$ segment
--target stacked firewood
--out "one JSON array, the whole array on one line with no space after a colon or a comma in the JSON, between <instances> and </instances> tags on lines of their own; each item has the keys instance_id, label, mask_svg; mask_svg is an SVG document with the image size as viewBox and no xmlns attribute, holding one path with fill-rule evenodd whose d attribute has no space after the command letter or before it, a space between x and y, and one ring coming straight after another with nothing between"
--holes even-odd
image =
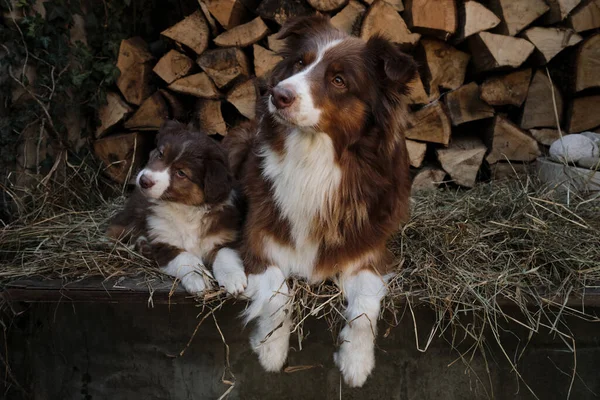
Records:
<instances>
[{"instance_id":1,"label":"stacked firewood","mask_svg":"<svg viewBox=\"0 0 600 400\"><path fill-rule=\"evenodd\" d=\"M439 181L449 180L461 186L472 187L482 177L505 177L525 170L527 164L546 152L549 145L562 135L597 129L600 123L600 31L600 0L414 0L281 0L200 0L198 10L161 33L170 45L159 57L150 53L147 43L139 36L122 41L117 65L121 72L116 90L107 96L108 103L100 110L94 150L111 178L123 184L143 160L156 130L167 117L194 123L212 135L225 136L230 128L244 120L253 118L262 80L280 59L281 42L276 39L277 30L288 18L320 12L331 15L333 26L366 39L376 34L385 35L414 56L420 65L419 75L411 84L409 99L412 111L406 134L415 187L435 187Z\"/></svg>"}]
</instances>

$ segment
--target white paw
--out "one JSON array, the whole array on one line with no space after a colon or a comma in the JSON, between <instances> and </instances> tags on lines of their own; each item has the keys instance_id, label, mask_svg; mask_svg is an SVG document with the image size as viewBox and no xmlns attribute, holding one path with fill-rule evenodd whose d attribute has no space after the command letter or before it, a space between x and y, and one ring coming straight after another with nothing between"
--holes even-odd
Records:
<instances>
[{"instance_id":1,"label":"white paw","mask_svg":"<svg viewBox=\"0 0 600 400\"><path fill-rule=\"evenodd\" d=\"M250 339L250 343L253 349L258 355L260 363L265 370L269 372L276 372L280 371L286 361L289 347L289 341L290 333L288 324L285 323L277 329L273 331L267 339L265 339L269 332L265 332L259 329L252 333Z\"/></svg>"},{"instance_id":2,"label":"white paw","mask_svg":"<svg viewBox=\"0 0 600 400\"><path fill-rule=\"evenodd\" d=\"M361 387L365 382L374 367L375 363L373 335L370 331L353 329L346 325L340 333L340 339L342 343L338 352L334 354L334 361L340 370L347 385L351 387Z\"/></svg>"},{"instance_id":3,"label":"white paw","mask_svg":"<svg viewBox=\"0 0 600 400\"><path fill-rule=\"evenodd\" d=\"M240 270L223 271L217 272L215 269L214 274L216 279L220 287L222 287L230 294L236 296L242 293L246 289L247 285L247 277L244 271Z\"/></svg>"},{"instance_id":4,"label":"white paw","mask_svg":"<svg viewBox=\"0 0 600 400\"><path fill-rule=\"evenodd\" d=\"M206 290L207 286L203 277L201 273L192 272L181 278L181 283L188 293L195 295L199 294Z\"/></svg>"},{"instance_id":5,"label":"white paw","mask_svg":"<svg viewBox=\"0 0 600 400\"><path fill-rule=\"evenodd\" d=\"M241 294L246 289L248 282L241 259L235 250L224 248L218 252L213 265L213 273L215 278L220 286L225 288L226 292L235 296Z\"/></svg>"}]
</instances>

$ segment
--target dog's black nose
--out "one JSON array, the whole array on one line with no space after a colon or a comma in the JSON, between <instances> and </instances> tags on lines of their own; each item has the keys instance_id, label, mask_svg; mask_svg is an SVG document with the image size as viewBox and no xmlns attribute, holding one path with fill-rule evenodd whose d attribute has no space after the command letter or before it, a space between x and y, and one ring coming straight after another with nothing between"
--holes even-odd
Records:
<instances>
[{"instance_id":1,"label":"dog's black nose","mask_svg":"<svg viewBox=\"0 0 600 400\"><path fill-rule=\"evenodd\" d=\"M293 90L283 87L277 86L272 89L272 93L271 100L274 106L278 109L283 109L291 106L294 102L296 98L296 94Z\"/></svg>"},{"instance_id":2,"label":"dog's black nose","mask_svg":"<svg viewBox=\"0 0 600 400\"><path fill-rule=\"evenodd\" d=\"M147 189L151 188L154 184L154 182L149 178L145 175L141 175L139 180L139 184L143 189Z\"/></svg>"}]
</instances>

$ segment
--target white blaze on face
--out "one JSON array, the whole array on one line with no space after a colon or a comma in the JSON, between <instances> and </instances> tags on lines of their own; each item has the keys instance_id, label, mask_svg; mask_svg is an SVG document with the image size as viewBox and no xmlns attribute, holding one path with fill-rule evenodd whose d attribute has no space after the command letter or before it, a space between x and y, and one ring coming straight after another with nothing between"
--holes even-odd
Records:
<instances>
[{"instance_id":1,"label":"white blaze on face","mask_svg":"<svg viewBox=\"0 0 600 400\"><path fill-rule=\"evenodd\" d=\"M269 98L268 106L269 112L274 114L281 113L285 113L285 119L300 127L312 127L318 124L320 118L321 110L315 107L315 102L312 96L310 83L311 79L310 75L316 66L321 62L326 51L341 42L341 40L336 40L324 43L319 46L316 59L304 69L298 73L280 82L277 86L284 87L294 92L296 96L294 103L288 108L278 111Z\"/></svg>"},{"instance_id":2,"label":"white blaze on face","mask_svg":"<svg viewBox=\"0 0 600 400\"><path fill-rule=\"evenodd\" d=\"M143 194L151 198L155 199L159 199L164 193L168 188L170 184L170 173L168 168L164 170L160 171L156 171L145 168L138 175L136 179L136 184L141 190ZM148 178L154 182L153 186L145 190L140 184L140 179L143 174Z\"/></svg>"}]
</instances>

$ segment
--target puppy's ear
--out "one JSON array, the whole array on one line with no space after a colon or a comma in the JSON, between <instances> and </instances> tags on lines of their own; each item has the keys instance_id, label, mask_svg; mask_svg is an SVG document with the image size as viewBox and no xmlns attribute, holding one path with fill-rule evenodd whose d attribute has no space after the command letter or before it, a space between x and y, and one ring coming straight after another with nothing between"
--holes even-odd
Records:
<instances>
[{"instance_id":1,"label":"puppy's ear","mask_svg":"<svg viewBox=\"0 0 600 400\"><path fill-rule=\"evenodd\" d=\"M286 22L279 31L276 38L280 40L291 38L299 38L320 33L324 30L330 29L334 29L332 25L331 25L327 16L318 13L314 15L302 17L293 18Z\"/></svg>"},{"instance_id":2,"label":"puppy's ear","mask_svg":"<svg viewBox=\"0 0 600 400\"><path fill-rule=\"evenodd\" d=\"M408 90L406 84L416 77L417 69L417 65L413 58L402 51L399 45L395 44L384 38L378 36L374 36L367 41L367 49L369 53L369 57L376 61L376 67L380 80L384 87L391 88L401 93L404 93Z\"/></svg>"},{"instance_id":3,"label":"puppy's ear","mask_svg":"<svg viewBox=\"0 0 600 400\"><path fill-rule=\"evenodd\" d=\"M226 163L221 160L211 159L206 162L206 170L204 178L204 194L206 203L212 204L216 204L226 200L233 187L232 178Z\"/></svg>"}]
</instances>

